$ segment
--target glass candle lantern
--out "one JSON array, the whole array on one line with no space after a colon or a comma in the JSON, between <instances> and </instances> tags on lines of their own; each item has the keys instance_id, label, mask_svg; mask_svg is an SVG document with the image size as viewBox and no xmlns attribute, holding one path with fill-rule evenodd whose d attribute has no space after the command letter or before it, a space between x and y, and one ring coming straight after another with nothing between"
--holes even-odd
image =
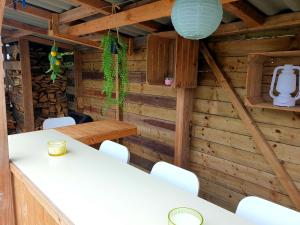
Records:
<instances>
[{"instance_id":1,"label":"glass candle lantern","mask_svg":"<svg viewBox=\"0 0 300 225\"><path fill-rule=\"evenodd\" d=\"M168 224L171 225L202 225L203 223L203 218L201 214L197 211L193 209L184 207L179 207L181 208L176 208L170 211L168 217Z\"/></svg>"},{"instance_id":2,"label":"glass candle lantern","mask_svg":"<svg viewBox=\"0 0 300 225\"><path fill-rule=\"evenodd\" d=\"M67 141L60 140L56 140L54 141L49 141L48 144L48 154L51 156L61 156L66 154L67 153L66 142Z\"/></svg>"}]
</instances>

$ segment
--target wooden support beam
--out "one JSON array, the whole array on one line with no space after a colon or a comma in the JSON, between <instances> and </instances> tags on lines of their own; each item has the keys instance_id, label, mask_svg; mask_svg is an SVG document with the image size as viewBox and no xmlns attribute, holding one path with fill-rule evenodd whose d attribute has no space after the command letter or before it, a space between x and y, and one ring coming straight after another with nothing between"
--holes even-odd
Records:
<instances>
[{"instance_id":1,"label":"wooden support beam","mask_svg":"<svg viewBox=\"0 0 300 225\"><path fill-rule=\"evenodd\" d=\"M75 8L59 14L59 22L60 24L67 23L74 21L79 20L86 17L94 15L100 13L99 10L95 9L94 7L86 6L81 6L76 8Z\"/></svg>"},{"instance_id":2,"label":"wooden support beam","mask_svg":"<svg viewBox=\"0 0 300 225\"><path fill-rule=\"evenodd\" d=\"M31 73L30 54L29 41L25 39L20 39L19 41L20 57L21 64L22 82L23 97L24 117L24 128L25 132L34 131L35 126L34 125L34 115L33 106L32 85L32 77Z\"/></svg>"},{"instance_id":3,"label":"wooden support beam","mask_svg":"<svg viewBox=\"0 0 300 225\"><path fill-rule=\"evenodd\" d=\"M295 27L300 25L300 12L296 12L294 13L289 13L272 16L266 18L264 23L260 26L253 27L249 27L245 22L237 22L225 24L222 24L213 35L214 36L234 35L238 34L242 34L252 32L256 32L270 30L276 29L285 28Z\"/></svg>"},{"instance_id":4,"label":"wooden support beam","mask_svg":"<svg viewBox=\"0 0 300 225\"><path fill-rule=\"evenodd\" d=\"M71 13L71 11L63 12L65 13L60 14L60 23L69 22L83 18L88 16L97 14L110 15L112 10L111 9L111 3L109 3L105 1L97 0L98 1L90 0L72 0L72 2L76 3L81 5L81 10L79 13L79 9L73 9L74 13ZM156 22L152 21L146 21L148 22L143 22L133 25L140 29L150 32L154 32L160 30L162 27L162 25Z\"/></svg>"},{"instance_id":5,"label":"wooden support beam","mask_svg":"<svg viewBox=\"0 0 300 225\"><path fill-rule=\"evenodd\" d=\"M288 173L286 171L284 167L280 162L273 150L254 121L244 105L238 95L233 88L230 83L226 76L219 67L213 58L205 44L202 41L200 45L200 50L211 69L221 87L225 89L234 107L237 111L239 116L250 133L252 135L257 147L261 152L277 176L281 184L284 188L292 201L298 210L300 210L300 194Z\"/></svg>"},{"instance_id":6,"label":"wooden support beam","mask_svg":"<svg viewBox=\"0 0 300 225\"><path fill-rule=\"evenodd\" d=\"M48 35L55 38L72 42L76 44L84 45L89 47L96 48L100 49L100 45L98 42L89 40L84 38L78 37L74 35L60 33L59 24L59 16L58 14L54 14L52 15L52 19L49 23L49 28Z\"/></svg>"},{"instance_id":7,"label":"wooden support beam","mask_svg":"<svg viewBox=\"0 0 300 225\"><path fill-rule=\"evenodd\" d=\"M116 27L120 27L128 25L132 25L140 23L147 21L170 16L173 4L174 4L175 0L160 0L152 3L146 4L141 6L117 13L113 15L109 15L101 18L90 21L84 23L69 27L66 31L67 34L75 35L79 36L82 35L101 31L114 28ZM238 0L222 0L222 3L234 2ZM142 24L142 26L149 26L146 24ZM156 28L152 27L152 32Z\"/></svg>"},{"instance_id":8,"label":"wooden support beam","mask_svg":"<svg viewBox=\"0 0 300 225\"><path fill-rule=\"evenodd\" d=\"M188 167L189 160L190 146L191 122L193 107L193 95L194 89L190 88L177 88L177 92L176 115L176 128L175 141L175 145L174 164L180 167L184 168Z\"/></svg>"},{"instance_id":9,"label":"wooden support beam","mask_svg":"<svg viewBox=\"0 0 300 225\"><path fill-rule=\"evenodd\" d=\"M25 36L33 34L31 33L33 32L23 30L19 30L14 32L13 33L13 34L8 37L7 37L3 39L3 43L9 43L15 41L15 40Z\"/></svg>"},{"instance_id":10,"label":"wooden support beam","mask_svg":"<svg viewBox=\"0 0 300 225\"><path fill-rule=\"evenodd\" d=\"M66 34L77 35L82 35L92 33L109 29L123 26L130 25L146 21L168 16L171 14L171 8L175 0L161 0L156 2L135 8L112 15L107 16L77 25L71 27L66 30Z\"/></svg>"},{"instance_id":11,"label":"wooden support beam","mask_svg":"<svg viewBox=\"0 0 300 225\"><path fill-rule=\"evenodd\" d=\"M53 45L53 41L51 40L46 39L38 37L32 36L26 36L21 39L25 39L31 42L38 43L45 45L51 46ZM56 46L62 48L72 50L74 49L74 46L69 44L64 43L57 41L56 42Z\"/></svg>"},{"instance_id":12,"label":"wooden support beam","mask_svg":"<svg viewBox=\"0 0 300 225\"><path fill-rule=\"evenodd\" d=\"M226 11L238 17L244 21L245 23L246 24L251 27L258 26L263 24L265 19L264 15L257 9L252 5L248 2L243 0L240 0L240 1L229 3L224 4L223 7Z\"/></svg>"},{"instance_id":13,"label":"wooden support beam","mask_svg":"<svg viewBox=\"0 0 300 225\"><path fill-rule=\"evenodd\" d=\"M0 38L0 119L1 117L0 124L0 183L0 224L11 225L15 225L14 220L13 199L12 188L11 175L9 167L9 160L8 145L7 130L6 107L5 94L4 75L3 62L4 60L2 52L2 43ZM1 33L4 13L5 4L5 0L0 2L0 31Z\"/></svg>"},{"instance_id":14,"label":"wooden support beam","mask_svg":"<svg viewBox=\"0 0 300 225\"><path fill-rule=\"evenodd\" d=\"M18 29L31 32L34 33L46 35L48 33L46 29L38 27L21 22L11 19L3 19L3 25L4 25Z\"/></svg>"},{"instance_id":15,"label":"wooden support beam","mask_svg":"<svg viewBox=\"0 0 300 225\"><path fill-rule=\"evenodd\" d=\"M13 35L15 32L13 30L9 30L3 29L2 30L1 34L2 38L5 37L7 37Z\"/></svg>"},{"instance_id":16,"label":"wooden support beam","mask_svg":"<svg viewBox=\"0 0 300 225\"><path fill-rule=\"evenodd\" d=\"M51 14L53 14L49 11L27 4L26 7L23 7L21 2L16 2L16 10L20 12L28 14L44 20L50 20L51 18ZM6 3L6 7L9 8L14 9L13 2L13 0L7 0Z\"/></svg>"}]
</instances>

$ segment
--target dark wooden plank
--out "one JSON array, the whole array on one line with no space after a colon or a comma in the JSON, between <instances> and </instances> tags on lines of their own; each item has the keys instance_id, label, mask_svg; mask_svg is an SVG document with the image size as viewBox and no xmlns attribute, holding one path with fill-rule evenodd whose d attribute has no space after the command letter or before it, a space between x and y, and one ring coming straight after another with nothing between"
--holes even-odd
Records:
<instances>
[{"instance_id":1,"label":"dark wooden plank","mask_svg":"<svg viewBox=\"0 0 300 225\"><path fill-rule=\"evenodd\" d=\"M19 43L20 53L21 68L22 74L22 82L23 96L24 118L24 128L26 132L35 130L34 129L34 115L33 106L32 85L31 66L30 62L29 41L24 39L20 39Z\"/></svg>"},{"instance_id":2,"label":"dark wooden plank","mask_svg":"<svg viewBox=\"0 0 300 225\"><path fill-rule=\"evenodd\" d=\"M173 157L174 155L174 147L171 146L157 141L152 139L147 138L142 136L132 136L124 138L124 140L131 142L138 145L146 147L153 150L153 151L157 152Z\"/></svg>"}]
</instances>

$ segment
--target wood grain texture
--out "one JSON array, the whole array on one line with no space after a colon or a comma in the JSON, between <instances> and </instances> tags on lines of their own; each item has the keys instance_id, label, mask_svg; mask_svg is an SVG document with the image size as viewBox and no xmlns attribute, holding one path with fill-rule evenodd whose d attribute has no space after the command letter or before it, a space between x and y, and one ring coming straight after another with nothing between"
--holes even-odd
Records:
<instances>
[{"instance_id":1,"label":"wood grain texture","mask_svg":"<svg viewBox=\"0 0 300 225\"><path fill-rule=\"evenodd\" d=\"M289 175L276 156L274 152L270 146L265 139L262 133L253 120L239 98L228 81L226 77L215 62L206 46L201 42L201 51L205 58L207 62L210 66L219 83L223 88L227 90L228 95L229 95L234 106L245 125L249 130L253 136L258 148L259 148L274 171L278 177L280 182L287 192L298 210L300 210L300 196L299 192L296 187Z\"/></svg>"},{"instance_id":2,"label":"wood grain texture","mask_svg":"<svg viewBox=\"0 0 300 225\"><path fill-rule=\"evenodd\" d=\"M70 126L58 128L56 130L73 138L88 145L97 144L105 140L112 140L122 138L128 136L137 134L137 130L136 126L124 122L113 120L102 120L104 121L99 121Z\"/></svg>"},{"instance_id":3,"label":"wood grain texture","mask_svg":"<svg viewBox=\"0 0 300 225\"><path fill-rule=\"evenodd\" d=\"M177 96L176 119L176 126L175 147L174 164L181 167L186 168L188 167L189 160L190 138L190 133L191 119L193 108L193 89L181 88L177 88Z\"/></svg>"},{"instance_id":4,"label":"wood grain texture","mask_svg":"<svg viewBox=\"0 0 300 225\"><path fill-rule=\"evenodd\" d=\"M22 74L22 83L23 95L24 117L24 128L25 132L34 131L34 118L33 105L32 86L31 65L30 61L29 42L28 40L20 39L19 43L20 53L21 70Z\"/></svg>"},{"instance_id":5,"label":"wood grain texture","mask_svg":"<svg viewBox=\"0 0 300 225\"><path fill-rule=\"evenodd\" d=\"M52 225L73 225L73 223L67 218L48 200L46 196L37 189L22 173L12 162L10 165L12 176L15 211L16 225L31 225L35 224Z\"/></svg>"},{"instance_id":6,"label":"wood grain texture","mask_svg":"<svg viewBox=\"0 0 300 225\"><path fill-rule=\"evenodd\" d=\"M4 62L2 51L2 42L0 39L0 118L2 118L0 121L0 143L1 141L0 150L0 209L0 224L10 225L14 225L14 219L13 202L12 189L11 178L9 168L8 140L7 139L7 128L6 109L5 94L4 77L5 75L3 67L3 60ZM4 13L5 1L0 1L0 32L1 32Z\"/></svg>"}]
</instances>

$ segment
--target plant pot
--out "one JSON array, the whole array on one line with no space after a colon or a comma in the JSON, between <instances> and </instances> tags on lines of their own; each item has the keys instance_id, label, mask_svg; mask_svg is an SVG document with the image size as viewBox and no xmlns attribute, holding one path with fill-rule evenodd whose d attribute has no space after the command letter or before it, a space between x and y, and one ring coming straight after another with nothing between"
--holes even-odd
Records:
<instances>
[{"instance_id":1,"label":"plant pot","mask_svg":"<svg viewBox=\"0 0 300 225\"><path fill-rule=\"evenodd\" d=\"M117 42L113 42L111 48L111 53L113 54L117 54L118 50L117 52L118 47L117 49L118 45L117 47L118 43Z\"/></svg>"}]
</instances>

